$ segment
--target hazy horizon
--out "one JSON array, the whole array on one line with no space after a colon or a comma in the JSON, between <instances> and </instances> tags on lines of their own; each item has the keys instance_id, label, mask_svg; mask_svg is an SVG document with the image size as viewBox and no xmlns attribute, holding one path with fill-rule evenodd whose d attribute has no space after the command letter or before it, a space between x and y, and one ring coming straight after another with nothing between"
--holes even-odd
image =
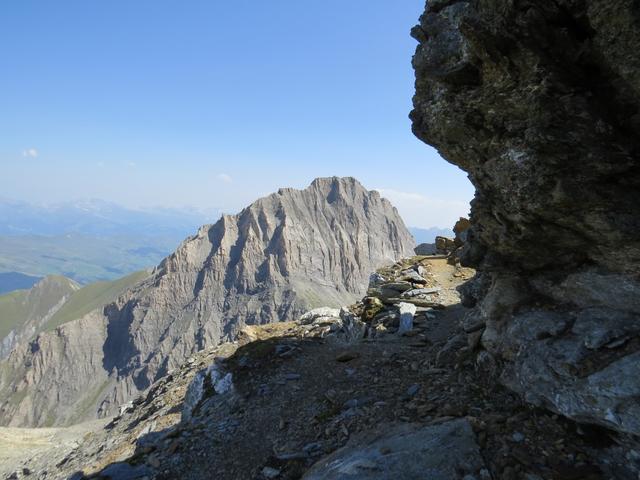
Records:
<instances>
[{"instance_id":1,"label":"hazy horizon","mask_svg":"<svg viewBox=\"0 0 640 480\"><path fill-rule=\"evenodd\" d=\"M451 226L459 216L466 214L474 191L463 172L441 159L435 151L412 136L409 118L414 79L410 61L416 43L408 34L423 9L424 0L412 0L400 6L382 1L327 2L305 5L289 0L271 4L214 4L197 0L186 7L147 1L135 2L42 4L29 0L4 6L0 22L0 51L8 74L0 78L0 126L5 134L0 140L0 190L4 196L33 203L54 203L94 197L132 208L158 206L171 208L188 206L234 212L281 187L305 188L316 176L354 176L368 188L378 190L396 205L408 224L416 227Z\"/></svg>"},{"instance_id":2,"label":"hazy horizon","mask_svg":"<svg viewBox=\"0 0 640 480\"><path fill-rule=\"evenodd\" d=\"M248 203L235 210L224 210L214 205L208 207L184 204L164 205L159 204L135 205L121 203L116 200L109 200L102 198L77 197L59 201L47 202L40 202L0 195L0 201L6 205L15 204L16 207L22 205L36 208L49 209L61 209L67 207L110 207L124 209L136 212L162 213L164 210L168 214L190 213L194 216L200 216L208 223L217 221L222 214L236 214L262 196L256 197ZM451 202L441 201L437 199L430 199L422 195L383 189L369 188L379 192L383 197L388 199L398 210L405 223L409 227L425 229L451 229L458 217L455 217L451 224L425 224L413 223L407 218L417 218L411 214L411 203L416 210L421 207L420 203L432 202L433 208L437 208L438 204L451 207L454 213L455 205ZM460 207L461 211L469 206L461 203ZM277 188L285 188L290 186L285 185ZM304 188L309 185L305 185L298 188Z\"/></svg>"}]
</instances>

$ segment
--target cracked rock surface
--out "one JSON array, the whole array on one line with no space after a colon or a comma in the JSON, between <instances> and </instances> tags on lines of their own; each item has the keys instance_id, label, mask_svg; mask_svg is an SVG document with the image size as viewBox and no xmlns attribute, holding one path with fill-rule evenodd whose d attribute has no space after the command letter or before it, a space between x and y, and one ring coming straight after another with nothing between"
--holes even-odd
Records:
<instances>
[{"instance_id":1,"label":"cracked rock surface","mask_svg":"<svg viewBox=\"0 0 640 480\"><path fill-rule=\"evenodd\" d=\"M460 1L429 1L424 14L412 32L419 44L412 62L417 76L412 117L414 134L437 148L444 158L466 171L476 190L462 262L479 270L475 281L464 287L463 304L474 307L467 324L480 326L481 344L497 363L505 366L502 381L529 401L576 419L635 435L640 434L639 410L640 386L640 333L637 328L640 311L640 64L640 10L635 0L558 0L541 2L494 0Z\"/></svg>"}]
</instances>

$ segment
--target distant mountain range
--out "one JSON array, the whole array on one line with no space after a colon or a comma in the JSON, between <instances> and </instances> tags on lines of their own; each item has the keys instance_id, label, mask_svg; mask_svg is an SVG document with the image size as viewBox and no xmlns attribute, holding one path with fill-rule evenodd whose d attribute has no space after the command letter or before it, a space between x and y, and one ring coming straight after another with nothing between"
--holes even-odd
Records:
<instances>
[{"instance_id":1,"label":"distant mountain range","mask_svg":"<svg viewBox=\"0 0 640 480\"><path fill-rule=\"evenodd\" d=\"M132 209L100 200L88 200L50 205L37 205L0 198L0 293L29 288L42 277L49 275L63 275L82 284L103 280L112 280L154 265L176 248L186 236L194 234L202 224L215 222L222 213L216 210L178 209L164 208Z\"/></svg>"},{"instance_id":2,"label":"distant mountain range","mask_svg":"<svg viewBox=\"0 0 640 480\"><path fill-rule=\"evenodd\" d=\"M0 235L21 236L27 235L50 236L60 236L72 234L101 237L136 236L157 236L183 239L186 231L193 233L201 224L215 222L223 212L214 209L207 211L190 208L168 208L162 207L138 209L129 208L110 202L93 199L47 205L39 205L0 198Z\"/></svg>"}]
</instances>

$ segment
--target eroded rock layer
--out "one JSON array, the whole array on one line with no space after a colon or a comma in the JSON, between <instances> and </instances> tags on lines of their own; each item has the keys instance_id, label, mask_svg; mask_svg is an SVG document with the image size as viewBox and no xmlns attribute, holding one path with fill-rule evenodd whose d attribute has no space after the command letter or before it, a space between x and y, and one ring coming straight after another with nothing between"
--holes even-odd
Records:
<instances>
[{"instance_id":1,"label":"eroded rock layer","mask_svg":"<svg viewBox=\"0 0 640 480\"><path fill-rule=\"evenodd\" d=\"M417 78L412 117L414 134L437 148L444 158L465 170L476 189L471 218L472 226L462 260L480 271L475 281L466 287L466 304L475 308L466 321L469 331L483 330L482 345L503 367L502 381L530 401L579 420L596 423L621 431L640 435L640 111L640 6L635 0L559 0L541 2L495 0L453 1L429 1L425 12L411 34L420 42L413 60Z\"/></svg>"},{"instance_id":2,"label":"eroded rock layer","mask_svg":"<svg viewBox=\"0 0 640 480\"><path fill-rule=\"evenodd\" d=\"M291 320L310 308L321 305L338 306L350 303L365 293L370 271L411 252L414 242L394 207L376 192L367 191L354 178L319 178L304 190L285 189L257 201L237 215L225 215L216 224L203 227L161 263L149 277L119 297L117 301L80 319L67 323L51 333L41 334L33 342L15 349L6 362L0 364L0 423L15 426L34 426L68 424L84 419L107 415L173 368L181 364L194 352L234 339L239 329L246 325Z\"/></svg>"}]
</instances>

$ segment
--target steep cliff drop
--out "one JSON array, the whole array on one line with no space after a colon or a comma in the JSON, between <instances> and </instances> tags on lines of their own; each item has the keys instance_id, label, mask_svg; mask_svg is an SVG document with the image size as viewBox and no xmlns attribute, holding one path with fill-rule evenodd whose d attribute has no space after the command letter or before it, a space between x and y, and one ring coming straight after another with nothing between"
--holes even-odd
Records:
<instances>
[{"instance_id":1,"label":"steep cliff drop","mask_svg":"<svg viewBox=\"0 0 640 480\"><path fill-rule=\"evenodd\" d=\"M502 382L530 402L583 422L634 435L640 435L640 109L640 9L634 0L557 0L552 2L496 1L433 1L411 33L420 42L413 60L417 78L412 117L414 134L437 148L444 158L466 171L476 188L471 217L472 227L462 261L480 271L473 282L466 286L464 302L473 309L464 322L468 332L482 332L480 363L501 372Z\"/></svg>"},{"instance_id":2,"label":"steep cliff drop","mask_svg":"<svg viewBox=\"0 0 640 480\"><path fill-rule=\"evenodd\" d=\"M16 348L0 366L0 424L14 426L45 426L73 424L82 420L106 416L198 351L234 339L242 326L291 320L313 307L324 305L336 307L353 302L366 291L369 274L375 268L410 254L415 243L394 207L374 191L367 191L355 178L318 178L305 190L285 189L257 201L236 215L225 215L216 224L204 226L161 263L151 275L121 295L115 302L59 327L55 331L40 334L31 342Z\"/></svg>"}]
</instances>

